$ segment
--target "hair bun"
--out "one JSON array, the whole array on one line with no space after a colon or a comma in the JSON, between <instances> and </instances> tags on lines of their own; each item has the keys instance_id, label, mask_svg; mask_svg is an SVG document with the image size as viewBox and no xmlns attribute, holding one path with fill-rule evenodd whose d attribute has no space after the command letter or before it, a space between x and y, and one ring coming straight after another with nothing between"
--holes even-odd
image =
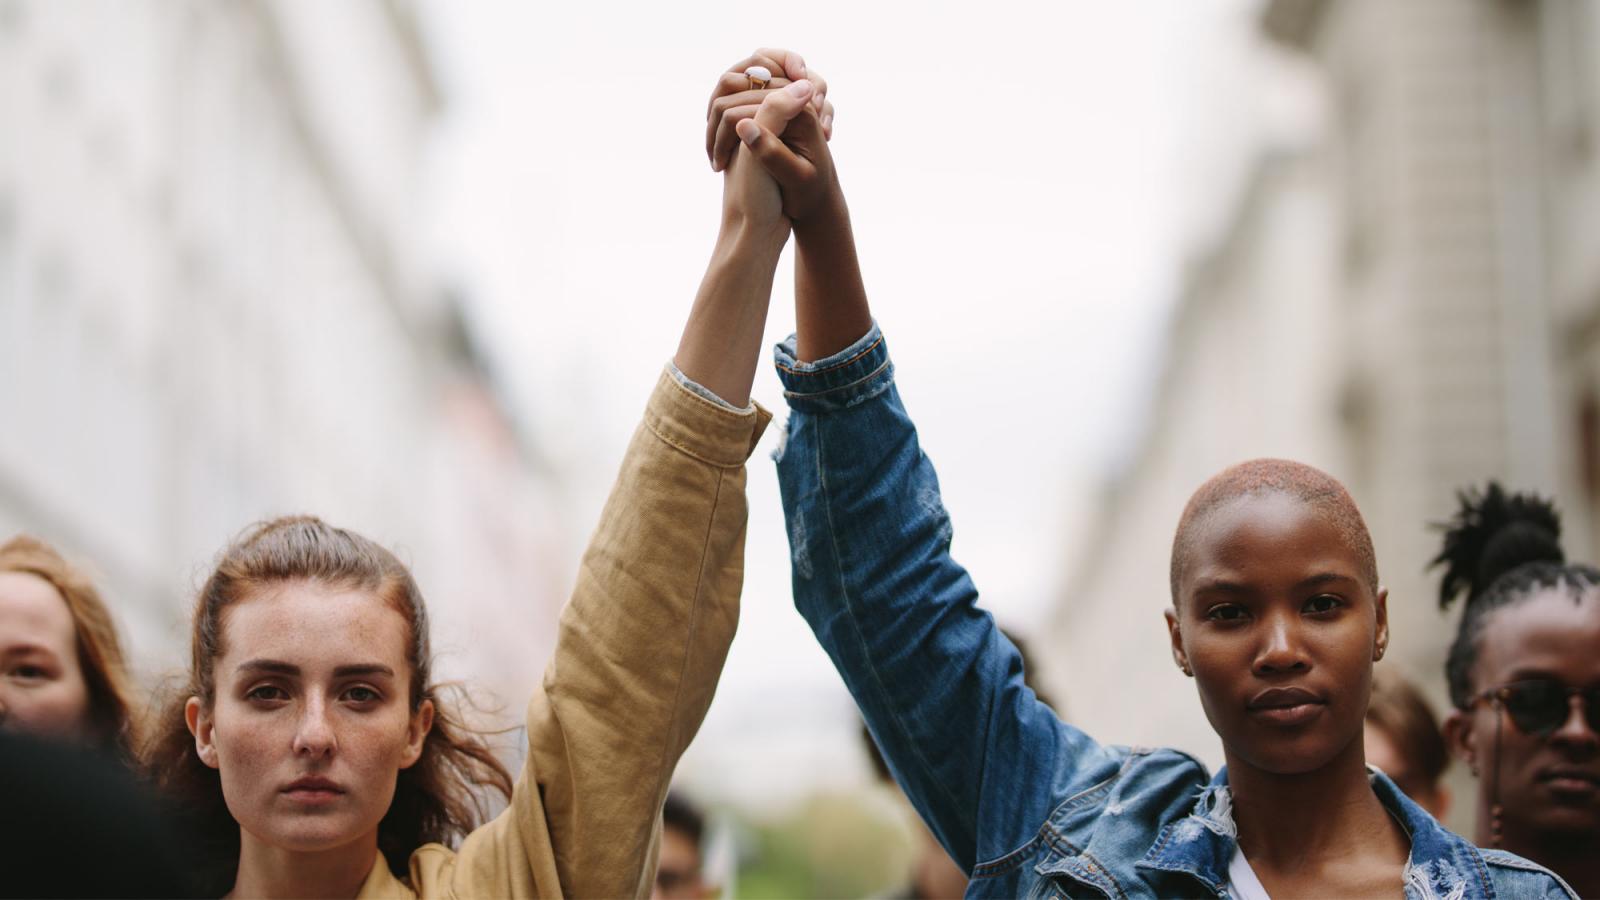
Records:
<instances>
[{"instance_id":1,"label":"hair bun","mask_svg":"<svg viewBox=\"0 0 1600 900\"><path fill-rule=\"evenodd\" d=\"M1504 573L1530 562L1565 563L1565 556L1560 545L1560 519L1552 501L1534 494L1509 494L1496 482L1490 481L1482 492L1470 489L1458 492L1460 507L1452 520L1439 526L1445 533L1442 550L1429 567L1445 566L1440 588L1440 606L1445 609L1464 591L1468 603Z\"/></svg>"}]
</instances>

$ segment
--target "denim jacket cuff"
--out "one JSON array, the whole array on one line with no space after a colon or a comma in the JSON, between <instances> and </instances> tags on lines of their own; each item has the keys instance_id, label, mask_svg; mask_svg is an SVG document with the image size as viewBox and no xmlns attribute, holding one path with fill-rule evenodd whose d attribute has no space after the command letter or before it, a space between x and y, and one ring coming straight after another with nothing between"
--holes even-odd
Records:
<instances>
[{"instance_id":1,"label":"denim jacket cuff","mask_svg":"<svg viewBox=\"0 0 1600 900\"><path fill-rule=\"evenodd\" d=\"M752 453L771 417L768 411L754 403L745 411L736 411L724 402L707 398L678 380L669 364L664 369L647 406L644 424L662 440L690 456L712 465L725 468L740 468Z\"/></svg>"},{"instance_id":2,"label":"denim jacket cuff","mask_svg":"<svg viewBox=\"0 0 1600 900\"><path fill-rule=\"evenodd\" d=\"M884 338L875 320L868 332L844 350L814 362L801 362L796 357L796 336L792 335L774 348L775 363L789 404L793 410L816 413L846 409L882 394L893 383L893 368Z\"/></svg>"}]
</instances>

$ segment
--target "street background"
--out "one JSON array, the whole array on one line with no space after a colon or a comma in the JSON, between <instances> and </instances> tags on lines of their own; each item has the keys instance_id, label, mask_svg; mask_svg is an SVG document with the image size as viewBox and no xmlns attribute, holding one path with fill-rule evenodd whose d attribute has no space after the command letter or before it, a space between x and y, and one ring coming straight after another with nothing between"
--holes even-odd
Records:
<instances>
[{"instance_id":1,"label":"street background","mask_svg":"<svg viewBox=\"0 0 1600 900\"><path fill-rule=\"evenodd\" d=\"M97 571L150 685L182 664L191 594L228 538L261 517L309 510L400 550L429 596L444 675L469 680L513 722L550 653L555 619L624 447L661 365L670 357L715 236L721 185L702 153L705 104L717 74L758 46L789 46L827 77L837 112L833 150L851 206L868 289L956 526L954 548L1000 621L1027 638L1061 714L1106 742L1176 745L1218 765L1221 755L1192 690L1170 662L1162 619L1171 533L1188 492L1224 465L1258 455L1287 455L1325 467L1350 485L1373 530L1396 629L1391 659L1443 706L1443 653L1453 630L1425 568L1456 489L1494 477L1559 497L1573 558L1595 559L1600 487L1600 169L1600 7L1579 2L1227 0L1097 3L530 4L412 0L0 0L0 535L27 529L55 542ZM871 778L853 705L790 603L787 550L771 455L785 409L776 376L763 365L753 396L779 416L750 462L747 578L740 629L707 722L679 769L679 785L717 813L719 880L737 896L873 894L901 878L914 840L903 805ZM769 343L793 328L787 257L773 299Z\"/></svg>"}]
</instances>

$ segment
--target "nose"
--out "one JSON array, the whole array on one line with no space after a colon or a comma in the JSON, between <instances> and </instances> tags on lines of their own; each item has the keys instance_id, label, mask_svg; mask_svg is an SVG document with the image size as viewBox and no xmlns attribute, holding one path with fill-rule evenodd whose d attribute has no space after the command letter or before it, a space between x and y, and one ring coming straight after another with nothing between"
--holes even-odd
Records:
<instances>
[{"instance_id":1,"label":"nose","mask_svg":"<svg viewBox=\"0 0 1600 900\"><path fill-rule=\"evenodd\" d=\"M294 753L298 756L317 757L331 756L337 748L336 732L328 716L328 708L324 701L313 696L305 705L298 721L293 746Z\"/></svg>"},{"instance_id":2,"label":"nose","mask_svg":"<svg viewBox=\"0 0 1600 900\"><path fill-rule=\"evenodd\" d=\"M1261 640L1252 669L1257 676L1306 671L1311 666L1304 652L1295 618L1281 615L1269 615L1263 619L1260 626L1262 630Z\"/></svg>"},{"instance_id":3,"label":"nose","mask_svg":"<svg viewBox=\"0 0 1600 900\"><path fill-rule=\"evenodd\" d=\"M1552 741L1592 753L1600 749L1600 736L1590 722L1592 718L1600 717L1600 711L1588 710L1586 698L1581 694L1574 694L1568 698L1569 712L1560 728L1551 735Z\"/></svg>"}]
</instances>

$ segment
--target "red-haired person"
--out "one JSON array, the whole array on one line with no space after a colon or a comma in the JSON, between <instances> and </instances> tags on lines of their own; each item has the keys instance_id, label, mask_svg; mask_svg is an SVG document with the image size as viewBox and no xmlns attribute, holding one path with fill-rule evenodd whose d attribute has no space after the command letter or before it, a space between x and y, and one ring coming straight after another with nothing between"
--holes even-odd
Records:
<instances>
[{"instance_id":1,"label":"red-haired person","mask_svg":"<svg viewBox=\"0 0 1600 900\"><path fill-rule=\"evenodd\" d=\"M135 723L133 693L118 632L104 601L86 573L45 542L28 536L16 536L0 545L0 727L86 744L131 761Z\"/></svg>"},{"instance_id":2,"label":"red-haired person","mask_svg":"<svg viewBox=\"0 0 1600 900\"><path fill-rule=\"evenodd\" d=\"M721 230L673 361L659 377L583 559L571 600L561 617L554 655L527 709L528 757L514 779L456 715L431 677L427 610L411 572L376 541L306 516L261 523L229 546L199 593L194 615L188 689L162 712L148 762L161 785L198 820L195 860L213 891L251 897L624 897L651 890L662 806L674 767L704 718L735 628L743 571L745 462L770 417L749 400L775 268L790 231L776 186L760 167L741 158L725 174ZM798 79L798 87L758 99L764 124L777 131L814 97L798 57L759 55L751 62ZM475 801L485 791L509 792L509 807L486 823Z\"/></svg>"}]
</instances>

